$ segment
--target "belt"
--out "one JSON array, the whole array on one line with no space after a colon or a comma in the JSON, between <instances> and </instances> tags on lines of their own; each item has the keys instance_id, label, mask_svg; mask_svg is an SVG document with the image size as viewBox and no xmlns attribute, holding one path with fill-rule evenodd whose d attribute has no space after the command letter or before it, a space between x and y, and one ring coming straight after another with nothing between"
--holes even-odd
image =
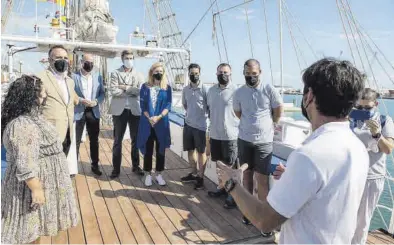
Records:
<instances>
[{"instance_id":1,"label":"belt","mask_svg":"<svg viewBox=\"0 0 394 245\"><path fill-rule=\"evenodd\" d=\"M91 112L93 108L91 107L86 107L85 110L85 112Z\"/></svg>"}]
</instances>

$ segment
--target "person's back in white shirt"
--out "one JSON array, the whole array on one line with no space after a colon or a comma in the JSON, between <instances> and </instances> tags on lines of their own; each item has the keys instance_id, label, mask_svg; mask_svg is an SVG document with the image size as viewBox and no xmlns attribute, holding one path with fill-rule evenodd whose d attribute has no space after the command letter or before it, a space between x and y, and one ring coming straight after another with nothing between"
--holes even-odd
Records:
<instances>
[{"instance_id":1,"label":"person's back in white shirt","mask_svg":"<svg viewBox=\"0 0 394 245\"><path fill-rule=\"evenodd\" d=\"M348 122L331 122L321 126L304 142L303 146L293 152L288 158L286 170L274 187L270 190L267 200L273 209L288 219L282 226L280 244L300 243L298 244L314 243L331 244L335 243L350 244L357 223L357 213L367 176L369 164L366 148L350 129Z\"/></svg>"}]
</instances>

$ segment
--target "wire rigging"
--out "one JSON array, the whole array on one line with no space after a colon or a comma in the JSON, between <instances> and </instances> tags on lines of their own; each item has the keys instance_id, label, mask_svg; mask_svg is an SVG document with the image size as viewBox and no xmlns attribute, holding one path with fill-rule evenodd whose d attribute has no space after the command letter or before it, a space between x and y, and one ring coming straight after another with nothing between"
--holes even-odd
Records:
<instances>
[{"instance_id":1,"label":"wire rigging","mask_svg":"<svg viewBox=\"0 0 394 245\"><path fill-rule=\"evenodd\" d=\"M229 63L228 53L227 48L226 40L224 36L224 32L223 28L220 14L219 14L218 14L219 21L221 32L221 34L224 46L225 53L226 57L226 62ZM218 2L216 2L216 6L218 13L219 13L219 8Z\"/></svg>"},{"instance_id":2,"label":"wire rigging","mask_svg":"<svg viewBox=\"0 0 394 245\"><path fill-rule=\"evenodd\" d=\"M248 29L248 33L250 46L252 58L254 58L253 46L251 32L249 20L249 16L248 11L247 4L244 5L245 10L246 20ZM244 0L244 3L246 3L246 0Z\"/></svg>"},{"instance_id":3,"label":"wire rigging","mask_svg":"<svg viewBox=\"0 0 394 245\"><path fill-rule=\"evenodd\" d=\"M272 85L276 84L274 82L273 72L272 63L270 43L268 28L267 14L266 11L266 0L262 0L261 2L262 2L264 12L265 28L267 40L268 49L269 61L270 67L271 81Z\"/></svg>"}]
</instances>

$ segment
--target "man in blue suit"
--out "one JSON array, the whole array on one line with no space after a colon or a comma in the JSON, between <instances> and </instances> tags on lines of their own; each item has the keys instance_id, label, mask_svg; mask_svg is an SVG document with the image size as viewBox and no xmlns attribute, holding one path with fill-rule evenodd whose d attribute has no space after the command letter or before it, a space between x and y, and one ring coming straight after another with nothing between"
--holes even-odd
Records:
<instances>
[{"instance_id":1,"label":"man in blue suit","mask_svg":"<svg viewBox=\"0 0 394 245\"><path fill-rule=\"evenodd\" d=\"M80 103L75 108L75 112L74 116L76 123L76 138L77 156L79 156L79 150L82 136L85 125L88 133L90 144L90 152L92 163L91 169L93 173L100 176L102 173L99 168L98 164L99 160L99 143L100 121L100 113L99 106L103 101L105 96L102 78L97 72L92 72L94 65L93 54L84 54L81 62L82 66L79 72L72 75L75 83L75 91L80 98Z\"/></svg>"}]
</instances>

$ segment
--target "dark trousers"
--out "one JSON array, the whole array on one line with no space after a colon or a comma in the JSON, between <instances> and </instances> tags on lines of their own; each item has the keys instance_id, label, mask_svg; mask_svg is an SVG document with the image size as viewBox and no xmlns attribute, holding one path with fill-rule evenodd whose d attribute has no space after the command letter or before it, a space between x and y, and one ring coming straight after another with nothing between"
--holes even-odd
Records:
<instances>
[{"instance_id":1,"label":"dark trousers","mask_svg":"<svg viewBox=\"0 0 394 245\"><path fill-rule=\"evenodd\" d=\"M62 144L64 154L65 154L67 157L70 149L71 143L70 131L70 127L69 129L68 127L66 136Z\"/></svg>"},{"instance_id":2,"label":"dark trousers","mask_svg":"<svg viewBox=\"0 0 394 245\"><path fill-rule=\"evenodd\" d=\"M113 116L113 123L114 131L113 129L114 137L113 152L113 156L112 160L114 169L112 170L116 173L120 173L121 162L122 156L122 143L125 131L128 123L130 131L130 137L132 141L131 158L133 168L139 166L139 151L136 145L137 136L140 116L136 116L132 114L130 110L126 109L118 116Z\"/></svg>"},{"instance_id":3,"label":"dark trousers","mask_svg":"<svg viewBox=\"0 0 394 245\"><path fill-rule=\"evenodd\" d=\"M100 124L100 120L95 117L93 112L91 108L87 108L84 113L81 119L76 122L76 141L77 157L79 157L79 152L81 141L82 136L85 125L87 130L88 135L90 144L90 153L92 164L92 166L98 166L99 158L99 140Z\"/></svg>"},{"instance_id":4,"label":"dark trousers","mask_svg":"<svg viewBox=\"0 0 394 245\"><path fill-rule=\"evenodd\" d=\"M144 165L143 167L144 171L151 172L152 168L152 159L153 153L154 143L156 143L156 172L160 172L164 170L165 160L165 152L163 155L159 153L159 143L154 129L151 126L151 132L149 137L146 143L146 152L144 156Z\"/></svg>"}]
</instances>

